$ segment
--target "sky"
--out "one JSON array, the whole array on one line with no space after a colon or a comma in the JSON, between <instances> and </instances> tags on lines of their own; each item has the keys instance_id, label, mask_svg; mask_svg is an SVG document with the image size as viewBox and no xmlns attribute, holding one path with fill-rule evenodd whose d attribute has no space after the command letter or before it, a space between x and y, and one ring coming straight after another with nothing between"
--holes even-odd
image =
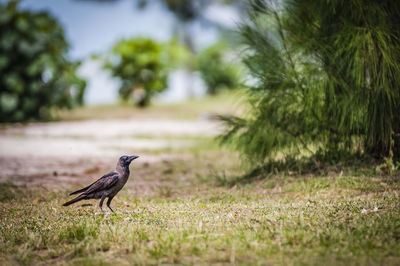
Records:
<instances>
[{"instance_id":1,"label":"sky","mask_svg":"<svg viewBox=\"0 0 400 266\"><path fill-rule=\"evenodd\" d=\"M23 0L20 7L35 10L45 10L50 12L63 25L67 39L71 45L69 54L72 59L82 59L94 53L103 52L110 48L117 40L134 36L139 36L150 37L159 41L164 41L169 39L172 34L174 23L174 17L162 7L156 4L147 9L141 10L136 9L133 1L125 0L119 1L112 3L100 3L87 1L67 0Z\"/></svg>"},{"instance_id":2,"label":"sky","mask_svg":"<svg viewBox=\"0 0 400 266\"><path fill-rule=\"evenodd\" d=\"M118 40L122 38L127 38L136 36L149 37L159 41L166 41L172 37L176 21L173 15L160 4L155 1L148 8L142 9L136 8L135 1L129 0L123 0L107 3L73 0L22 0L20 6L23 8L34 10L46 10L56 17L64 27L67 39L71 45L69 54L72 59L82 59L92 54L107 51ZM212 6L207 10L206 15L213 20L226 25L234 25L237 14L227 8L216 6ZM215 29L211 27L200 26L199 24L194 24L192 28L196 42L202 46L208 45L213 43L218 39L218 35Z\"/></svg>"},{"instance_id":3,"label":"sky","mask_svg":"<svg viewBox=\"0 0 400 266\"><path fill-rule=\"evenodd\" d=\"M82 66L79 72L88 82L85 97L86 104L100 104L115 103L118 99L118 80L114 79L101 68L101 63L89 59L91 55L108 51L117 41L123 38L140 37L148 37L160 41L167 41L172 37L176 26L176 18L160 4L154 3L143 9L138 9L133 0L122 0L109 3L102 3L89 1L69 0L21 0L20 7L24 9L37 10L45 10L54 15L64 28L66 37L71 46L67 56L73 60L82 60ZM205 15L208 18L226 26L233 27L238 19L238 14L232 9L214 5L206 10ZM215 27L206 27L197 22L191 26L195 44L199 47L205 47L217 41L219 37Z\"/></svg>"}]
</instances>

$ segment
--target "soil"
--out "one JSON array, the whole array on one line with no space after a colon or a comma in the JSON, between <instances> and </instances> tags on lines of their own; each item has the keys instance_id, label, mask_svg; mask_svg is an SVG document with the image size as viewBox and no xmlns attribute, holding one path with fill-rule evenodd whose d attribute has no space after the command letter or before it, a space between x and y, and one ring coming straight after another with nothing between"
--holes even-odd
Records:
<instances>
[{"instance_id":1,"label":"soil","mask_svg":"<svg viewBox=\"0 0 400 266\"><path fill-rule=\"evenodd\" d=\"M151 183L157 184L160 180L147 178L150 170L157 172L169 171L168 163L177 160L182 160L191 155L186 153L175 155L155 151L165 149L187 147L194 145L196 137L213 136L220 132L218 126L215 122L205 120L191 121L174 120L134 119L119 120L93 120L74 122L62 122L34 123L23 125L5 125L0 130L0 182L11 181L15 184L20 186L71 187L76 187L87 184L113 169L119 157L124 154L137 154L141 156L131 168L138 169L135 173L135 186L139 188L141 183L146 182L146 187Z\"/></svg>"}]
</instances>

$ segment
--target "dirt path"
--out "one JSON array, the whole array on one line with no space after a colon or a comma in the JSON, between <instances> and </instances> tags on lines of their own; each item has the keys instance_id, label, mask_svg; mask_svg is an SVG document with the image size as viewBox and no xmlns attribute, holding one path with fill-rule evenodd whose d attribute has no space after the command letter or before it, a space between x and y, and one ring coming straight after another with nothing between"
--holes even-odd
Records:
<instances>
[{"instance_id":1,"label":"dirt path","mask_svg":"<svg viewBox=\"0 0 400 266\"><path fill-rule=\"evenodd\" d=\"M219 133L218 124L205 120L196 121L139 119L127 119L125 120L98 120L70 122L35 123L24 125L13 125L5 126L0 129L0 167L2 171L0 178L0 183L11 179L13 183L20 185L28 184L49 186L60 185L68 186L88 182L88 176L97 177L113 168L117 158L123 154L139 154L144 155L138 163L141 167L175 159L173 156L160 153L156 154L157 150L189 147L196 143L196 137L213 136Z\"/></svg>"},{"instance_id":2,"label":"dirt path","mask_svg":"<svg viewBox=\"0 0 400 266\"><path fill-rule=\"evenodd\" d=\"M186 147L191 145L191 141L183 140L178 138L213 136L219 133L218 124L206 120L192 121L170 120L155 120L151 119L141 120L128 119L130 120L114 120L67 122L37 123L25 125L8 126L4 127L0 130L0 156L12 156L61 157L63 158L71 156L75 157L100 156L115 156L124 152L130 152L136 149L141 150L152 150L166 148Z\"/></svg>"}]
</instances>

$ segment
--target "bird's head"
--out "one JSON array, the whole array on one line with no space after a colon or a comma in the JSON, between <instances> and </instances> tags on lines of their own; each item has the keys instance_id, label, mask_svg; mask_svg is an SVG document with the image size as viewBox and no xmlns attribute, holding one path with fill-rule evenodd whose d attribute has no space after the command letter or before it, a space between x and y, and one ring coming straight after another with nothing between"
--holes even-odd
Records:
<instances>
[{"instance_id":1,"label":"bird's head","mask_svg":"<svg viewBox=\"0 0 400 266\"><path fill-rule=\"evenodd\" d=\"M140 157L135 155L129 156L123 155L125 156L121 156L119 160L119 164L122 166L129 166L132 161Z\"/></svg>"}]
</instances>

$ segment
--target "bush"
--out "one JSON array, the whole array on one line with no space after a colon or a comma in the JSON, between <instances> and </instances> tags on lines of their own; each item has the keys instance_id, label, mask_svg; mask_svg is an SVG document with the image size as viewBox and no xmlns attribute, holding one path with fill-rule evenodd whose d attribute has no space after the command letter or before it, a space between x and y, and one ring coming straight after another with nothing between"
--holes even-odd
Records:
<instances>
[{"instance_id":1,"label":"bush","mask_svg":"<svg viewBox=\"0 0 400 266\"><path fill-rule=\"evenodd\" d=\"M85 86L85 82L76 75L76 69L79 64L75 62L71 62L65 58L68 47L63 30L55 19L45 12L39 12L23 11L18 9L18 1L11 1L6 4L0 3L0 113L0 122L14 122L35 119L45 119L49 117L49 112L52 107L73 107L82 103Z\"/></svg>"},{"instance_id":2,"label":"bush","mask_svg":"<svg viewBox=\"0 0 400 266\"><path fill-rule=\"evenodd\" d=\"M208 88L208 93L214 94L223 89L233 89L238 87L240 82L239 73L239 66L228 60L226 58L227 55L232 52L227 45L223 42L219 42L203 50L197 57L197 63L196 69L200 72L203 79L206 83Z\"/></svg>"},{"instance_id":3,"label":"bush","mask_svg":"<svg viewBox=\"0 0 400 266\"><path fill-rule=\"evenodd\" d=\"M159 93L165 90L167 86L167 71L165 59L165 50L162 44L160 44L150 39L142 38L135 38L133 39L119 41L113 48L111 57L106 60L105 67L106 68L111 70L113 76L121 79L121 86L119 90L119 93L122 99L127 100L130 98L135 91L141 93L135 100L138 105L142 107L148 105L152 95Z\"/></svg>"},{"instance_id":4,"label":"bush","mask_svg":"<svg viewBox=\"0 0 400 266\"><path fill-rule=\"evenodd\" d=\"M400 110L400 48L399 44L400 34L399 21L400 1L380 1L354 0L350 1L330 0L317 1L309 0L264 1L254 0L249 8L249 22L241 25L241 32L249 49L244 62L258 83L247 90L252 108L248 115L240 118L234 117L223 118L231 128L223 138L223 141L230 143L245 154L247 158L258 165L263 165L275 158L301 157L306 154L316 155L320 158L340 159L343 155L358 152L382 158L400 157L400 121L398 117Z\"/></svg>"}]
</instances>

